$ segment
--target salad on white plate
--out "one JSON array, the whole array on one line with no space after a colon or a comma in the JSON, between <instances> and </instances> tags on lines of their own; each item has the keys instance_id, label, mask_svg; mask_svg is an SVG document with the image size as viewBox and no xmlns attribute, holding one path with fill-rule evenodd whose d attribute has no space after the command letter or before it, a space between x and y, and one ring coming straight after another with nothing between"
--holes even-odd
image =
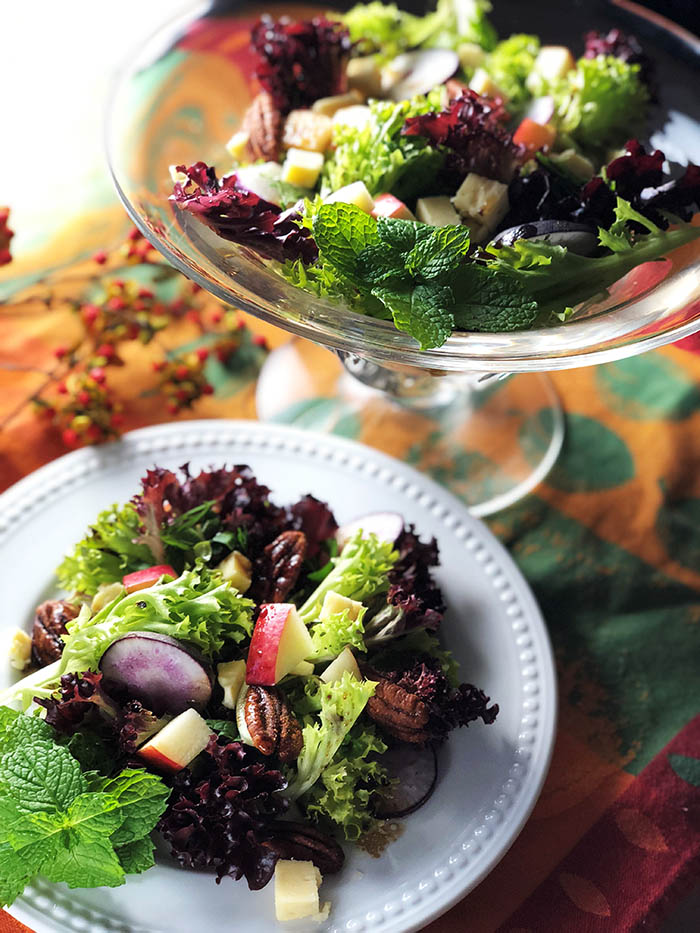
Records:
<instances>
[{"instance_id":1,"label":"salad on white plate","mask_svg":"<svg viewBox=\"0 0 700 933\"><path fill-rule=\"evenodd\" d=\"M286 508L275 505L247 466L200 471L149 469L132 501L103 511L56 570L64 596L40 604L30 633L15 630L9 659L24 676L0 694L0 903L10 905L36 876L78 887L117 886L154 865L154 838L160 836L182 868L245 881L255 891L274 879L276 919L321 921L332 908L320 891L323 876L343 870L344 843L353 843L378 856L400 829L398 821L428 800L437 782L440 750L453 729L476 722L493 723L499 710L478 687L459 682L456 664L437 638L445 607L431 570L439 561L436 541L422 541L397 513L373 513L339 528L328 506L309 494Z\"/></svg>"},{"instance_id":2,"label":"salad on white plate","mask_svg":"<svg viewBox=\"0 0 700 933\"><path fill-rule=\"evenodd\" d=\"M435 11L415 17L394 5L374 2L305 20L261 18L250 31L254 97L229 145L223 176L205 162L171 166L174 209L194 215L222 237L257 252L293 284L320 297L335 299L357 312L390 321L425 348L440 347L454 331L505 332L567 322L586 300L605 291L638 265L662 257L700 235L690 221L700 202L700 166L670 166L662 152L644 147L655 98L654 65L636 38L617 29L585 34L578 48L543 44L536 35L516 34L500 40L488 20L488 0L438 0Z\"/></svg>"}]
</instances>

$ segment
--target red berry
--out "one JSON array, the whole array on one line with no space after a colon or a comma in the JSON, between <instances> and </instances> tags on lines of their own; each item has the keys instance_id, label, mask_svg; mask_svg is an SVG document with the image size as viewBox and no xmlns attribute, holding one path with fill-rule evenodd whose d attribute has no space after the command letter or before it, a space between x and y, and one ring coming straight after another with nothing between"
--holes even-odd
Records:
<instances>
[{"instance_id":1,"label":"red berry","mask_svg":"<svg viewBox=\"0 0 700 933\"><path fill-rule=\"evenodd\" d=\"M68 352L68 348L62 345L54 349L54 355L57 359L61 359L66 356Z\"/></svg>"},{"instance_id":2,"label":"red berry","mask_svg":"<svg viewBox=\"0 0 700 933\"><path fill-rule=\"evenodd\" d=\"M220 362L226 363L229 358L231 354L230 350L226 348L219 348L216 352L217 357Z\"/></svg>"},{"instance_id":3,"label":"red berry","mask_svg":"<svg viewBox=\"0 0 700 933\"><path fill-rule=\"evenodd\" d=\"M244 330L247 328L247 324L243 318L239 318L237 321L237 328L239 331Z\"/></svg>"},{"instance_id":4,"label":"red berry","mask_svg":"<svg viewBox=\"0 0 700 933\"><path fill-rule=\"evenodd\" d=\"M143 299L150 299L154 298L154 293L150 289L141 287L137 293L137 297Z\"/></svg>"},{"instance_id":5,"label":"red berry","mask_svg":"<svg viewBox=\"0 0 700 933\"><path fill-rule=\"evenodd\" d=\"M50 406L46 406L43 410L44 416L48 419L52 418L56 413L55 409Z\"/></svg>"},{"instance_id":6,"label":"red berry","mask_svg":"<svg viewBox=\"0 0 700 933\"><path fill-rule=\"evenodd\" d=\"M202 386L202 393L205 395L212 395L214 392L214 388L211 384L207 383Z\"/></svg>"},{"instance_id":7,"label":"red berry","mask_svg":"<svg viewBox=\"0 0 700 933\"><path fill-rule=\"evenodd\" d=\"M267 340L265 336L260 334L253 335L252 341L253 345L267 350Z\"/></svg>"},{"instance_id":8,"label":"red berry","mask_svg":"<svg viewBox=\"0 0 700 933\"><path fill-rule=\"evenodd\" d=\"M93 304L87 304L82 307L82 315L85 322L89 325L93 323L97 318L99 314L99 309Z\"/></svg>"},{"instance_id":9,"label":"red berry","mask_svg":"<svg viewBox=\"0 0 700 933\"><path fill-rule=\"evenodd\" d=\"M182 364L176 367L175 372L175 378L181 381L187 379L190 375L190 369L186 365Z\"/></svg>"},{"instance_id":10,"label":"red berry","mask_svg":"<svg viewBox=\"0 0 700 933\"><path fill-rule=\"evenodd\" d=\"M180 409L178 405L174 402L169 402L166 407L169 413L173 414L177 414Z\"/></svg>"},{"instance_id":11,"label":"red berry","mask_svg":"<svg viewBox=\"0 0 700 933\"><path fill-rule=\"evenodd\" d=\"M126 301L122 298L116 296L111 298L107 302L107 307L109 310L117 312L125 309L127 305Z\"/></svg>"},{"instance_id":12,"label":"red berry","mask_svg":"<svg viewBox=\"0 0 700 933\"><path fill-rule=\"evenodd\" d=\"M92 423L94 424L89 425L86 431L86 434L89 439L95 441L100 440L103 436L102 430L99 425Z\"/></svg>"},{"instance_id":13,"label":"red berry","mask_svg":"<svg viewBox=\"0 0 700 933\"><path fill-rule=\"evenodd\" d=\"M202 291L202 286L196 283L192 282L190 285L190 289L192 293L192 294L196 294Z\"/></svg>"},{"instance_id":14,"label":"red berry","mask_svg":"<svg viewBox=\"0 0 700 933\"><path fill-rule=\"evenodd\" d=\"M181 402L184 402L188 400L188 394L186 390L182 389L178 389L175 393L176 398Z\"/></svg>"},{"instance_id":15,"label":"red berry","mask_svg":"<svg viewBox=\"0 0 700 933\"><path fill-rule=\"evenodd\" d=\"M79 436L75 430L71 428L67 428L63 430L62 435L63 442L68 446L73 446L77 444L79 440Z\"/></svg>"},{"instance_id":16,"label":"red berry","mask_svg":"<svg viewBox=\"0 0 700 933\"><path fill-rule=\"evenodd\" d=\"M60 394L64 395L68 393L68 389L65 383L66 382L60 382L57 386L57 390Z\"/></svg>"},{"instance_id":17,"label":"red berry","mask_svg":"<svg viewBox=\"0 0 700 933\"><path fill-rule=\"evenodd\" d=\"M123 279L114 279L112 284L118 291L123 291L125 287L125 283Z\"/></svg>"},{"instance_id":18,"label":"red berry","mask_svg":"<svg viewBox=\"0 0 700 933\"><path fill-rule=\"evenodd\" d=\"M110 344L106 343L101 345L97 349L97 355L104 357L109 360L114 356L115 352L114 346Z\"/></svg>"},{"instance_id":19,"label":"red berry","mask_svg":"<svg viewBox=\"0 0 700 933\"><path fill-rule=\"evenodd\" d=\"M223 318L223 312L217 310L217 311L212 312L211 317L211 321L214 323L220 323Z\"/></svg>"},{"instance_id":20,"label":"red berry","mask_svg":"<svg viewBox=\"0 0 700 933\"><path fill-rule=\"evenodd\" d=\"M138 324L131 324L128 329L127 334L130 339L135 339L139 336L140 328Z\"/></svg>"},{"instance_id":21,"label":"red berry","mask_svg":"<svg viewBox=\"0 0 700 933\"><path fill-rule=\"evenodd\" d=\"M110 425L115 428L121 427L124 423L125 419L123 414L117 412L112 414L110 418Z\"/></svg>"},{"instance_id":22,"label":"red berry","mask_svg":"<svg viewBox=\"0 0 700 933\"><path fill-rule=\"evenodd\" d=\"M81 390L77 396L78 401L81 405L86 406L90 403L91 399L90 394L85 390Z\"/></svg>"},{"instance_id":23,"label":"red berry","mask_svg":"<svg viewBox=\"0 0 700 933\"><path fill-rule=\"evenodd\" d=\"M134 226L130 231L128 235L127 239L133 241L137 240L141 238L141 233L139 229Z\"/></svg>"},{"instance_id":24,"label":"red berry","mask_svg":"<svg viewBox=\"0 0 700 933\"><path fill-rule=\"evenodd\" d=\"M153 371L157 372L161 372L164 368L166 364L164 361L154 361L152 364Z\"/></svg>"},{"instance_id":25,"label":"red berry","mask_svg":"<svg viewBox=\"0 0 700 933\"><path fill-rule=\"evenodd\" d=\"M106 377L104 370L100 367L93 367L89 373L92 379L99 384L104 384Z\"/></svg>"},{"instance_id":26,"label":"red berry","mask_svg":"<svg viewBox=\"0 0 700 933\"><path fill-rule=\"evenodd\" d=\"M107 253L103 250L99 250L92 257L93 261L101 265L105 264L108 258Z\"/></svg>"},{"instance_id":27,"label":"red berry","mask_svg":"<svg viewBox=\"0 0 700 933\"><path fill-rule=\"evenodd\" d=\"M200 347L196 352L198 359L202 362L206 361L209 355L209 350L204 347Z\"/></svg>"},{"instance_id":28,"label":"red berry","mask_svg":"<svg viewBox=\"0 0 700 933\"><path fill-rule=\"evenodd\" d=\"M185 319L191 323L195 324L199 324L199 311L195 309L189 309L185 315Z\"/></svg>"}]
</instances>

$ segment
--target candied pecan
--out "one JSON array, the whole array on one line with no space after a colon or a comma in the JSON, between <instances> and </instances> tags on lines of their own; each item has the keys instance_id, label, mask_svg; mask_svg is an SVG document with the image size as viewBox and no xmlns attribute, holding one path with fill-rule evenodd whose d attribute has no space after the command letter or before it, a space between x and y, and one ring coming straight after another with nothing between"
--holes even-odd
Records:
<instances>
[{"instance_id":1,"label":"candied pecan","mask_svg":"<svg viewBox=\"0 0 700 933\"><path fill-rule=\"evenodd\" d=\"M290 709L284 696L277 688L253 685L249 687L244 700L244 715L246 724L254 745L263 755L270 756L276 752L281 761L288 762L296 760L301 750L303 743L301 728L298 721Z\"/></svg>"},{"instance_id":2,"label":"candied pecan","mask_svg":"<svg viewBox=\"0 0 700 933\"><path fill-rule=\"evenodd\" d=\"M366 709L370 717L382 727L386 732L404 742L423 743L431 737L428 729L429 711L428 707L420 698L386 679L380 679L376 686L374 695L369 699Z\"/></svg>"},{"instance_id":3,"label":"candied pecan","mask_svg":"<svg viewBox=\"0 0 700 933\"><path fill-rule=\"evenodd\" d=\"M344 862L344 851L334 839L308 824L283 820L275 822L272 827L272 837L261 844L272 850L279 858L312 861L323 875L336 873L341 870Z\"/></svg>"},{"instance_id":4,"label":"candied pecan","mask_svg":"<svg viewBox=\"0 0 700 933\"><path fill-rule=\"evenodd\" d=\"M280 147L283 125L282 113L275 105L272 96L263 90L254 99L246 111L242 124L243 130L249 134L249 146L255 159L262 159L266 161L277 161Z\"/></svg>"},{"instance_id":5,"label":"candied pecan","mask_svg":"<svg viewBox=\"0 0 700 933\"><path fill-rule=\"evenodd\" d=\"M265 548L263 556L256 569L255 576L254 597L257 602L282 602L293 589L301 572L307 549L306 535L300 531L284 531Z\"/></svg>"},{"instance_id":6,"label":"candied pecan","mask_svg":"<svg viewBox=\"0 0 700 933\"><path fill-rule=\"evenodd\" d=\"M59 659L63 651L64 643L61 636L67 633L66 624L78 615L78 608L64 600L49 600L39 605L36 610L32 633L32 661L41 668Z\"/></svg>"}]
</instances>

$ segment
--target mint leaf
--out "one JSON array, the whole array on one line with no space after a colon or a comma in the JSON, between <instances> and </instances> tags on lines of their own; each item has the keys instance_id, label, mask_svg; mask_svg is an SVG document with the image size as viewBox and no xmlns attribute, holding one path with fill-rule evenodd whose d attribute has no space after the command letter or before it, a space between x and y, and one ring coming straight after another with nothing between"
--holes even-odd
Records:
<instances>
[{"instance_id":1,"label":"mint leaf","mask_svg":"<svg viewBox=\"0 0 700 933\"><path fill-rule=\"evenodd\" d=\"M31 858L25 857L6 844L0 844L0 906L8 906L18 897L37 872L38 868Z\"/></svg>"},{"instance_id":2,"label":"mint leaf","mask_svg":"<svg viewBox=\"0 0 700 933\"><path fill-rule=\"evenodd\" d=\"M43 739L50 742L54 731L41 718L30 716L24 716L20 713L5 706L0 706L0 755L9 753L35 739Z\"/></svg>"},{"instance_id":3,"label":"mint leaf","mask_svg":"<svg viewBox=\"0 0 700 933\"><path fill-rule=\"evenodd\" d=\"M391 312L397 329L407 332L419 342L421 349L442 345L450 335L454 327L454 317L449 309L454 303L453 293L449 287L436 285L419 285L415 287L409 284L396 287L375 287L371 293L384 303Z\"/></svg>"},{"instance_id":4,"label":"mint leaf","mask_svg":"<svg viewBox=\"0 0 700 933\"><path fill-rule=\"evenodd\" d=\"M354 205L340 203L323 205L313 217L313 234L317 244L325 259L331 262L341 274L352 276L355 272L358 255L367 247L378 242L376 220Z\"/></svg>"},{"instance_id":5,"label":"mint leaf","mask_svg":"<svg viewBox=\"0 0 700 933\"><path fill-rule=\"evenodd\" d=\"M154 864L154 845L152 841L149 837L145 837L115 848L116 855L125 874L139 874L151 868Z\"/></svg>"},{"instance_id":6,"label":"mint leaf","mask_svg":"<svg viewBox=\"0 0 700 933\"><path fill-rule=\"evenodd\" d=\"M505 332L526 328L534 322L538 312L538 303L523 288L515 276L497 272L483 266L473 263L460 266L452 280L455 297L454 318L455 326L459 329L476 332Z\"/></svg>"},{"instance_id":7,"label":"mint leaf","mask_svg":"<svg viewBox=\"0 0 700 933\"><path fill-rule=\"evenodd\" d=\"M377 231L380 242L385 245L404 254L410 252L415 245L421 225L415 222L393 218L380 217L377 221Z\"/></svg>"},{"instance_id":8,"label":"mint leaf","mask_svg":"<svg viewBox=\"0 0 700 933\"><path fill-rule=\"evenodd\" d=\"M155 825L166 807L170 791L159 777L142 769L126 769L114 778L92 777L89 783L91 791L101 792L110 797L110 812L117 814L118 822L111 836L111 841L114 846L121 846L139 839L148 834Z\"/></svg>"},{"instance_id":9,"label":"mint leaf","mask_svg":"<svg viewBox=\"0 0 700 933\"><path fill-rule=\"evenodd\" d=\"M414 246L405 258L406 267L410 274L422 280L431 280L440 278L459 266L468 252L470 243L470 232L468 227L449 226L436 228L420 229Z\"/></svg>"},{"instance_id":10,"label":"mint leaf","mask_svg":"<svg viewBox=\"0 0 700 933\"><path fill-rule=\"evenodd\" d=\"M48 741L36 741L27 742L4 756L0 762L0 793L14 797L26 812L39 812L50 808L63 809L87 788L79 764L69 751ZM19 719L17 728L20 729L26 724Z\"/></svg>"}]
</instances>

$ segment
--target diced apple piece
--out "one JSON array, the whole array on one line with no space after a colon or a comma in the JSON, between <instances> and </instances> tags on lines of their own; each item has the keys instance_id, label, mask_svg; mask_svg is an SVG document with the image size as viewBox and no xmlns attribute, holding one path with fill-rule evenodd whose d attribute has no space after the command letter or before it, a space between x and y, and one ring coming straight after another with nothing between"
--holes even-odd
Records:
<instances>
[{"instance_id":1,"label":"diced apple piece","mask_svg":"<svg viewBox=\"0 0 700 933\"><path fill-rule=\"evenodd\" d=\"M484 51L478 44L470 42L465 42L458 45L457 52L462 68L468 70L475 69L482 65L486 56Z\"/></svg>"},{"instance_id":2,"label":"diced apple piece","mask_svg":"<svg viewBox=\"0 0 700 933\"><path fill-rule=\"evenodd\" d=\"M343 650L329 665L320 676L320 679L327 683L330 683L341 679L344 673L348 672L357 679L361 680L362 676L353 652L347 645Z\"/></svg>"},{"instance_id":3,"label":"diced apple piece","mask_svg":"<svg viewBox=\"0 0 700 933\"><path fill-rule=\"evenodd\" d=\"M372 114L370 108L364 105L354 105L349 107L344 107L337 110L333 116L332 121L333 125L342 125L349 126L357 130L361 130L369 123L372 118Z\"/></svg>"},{"instance_id":4,"label":"diced apple piece","mask_svg":"<svg viewBox=\"0 0 700 933\"><path fill-rule=\"evenodd\" d=\"M374 207L374 201L363 181L357 181L339 189L330 195L325 199L325 203L344 203L353 204L370 215Z\"/></svg>"},{"instance_id":5,"label":"diced apple piece","mask_svg":"<svg viewBox=\"0 0 700 933\"><path fill-rule=\"evenodd\" d=\"M242 161L246 159L249 153L248 146L250 139L250 134L244 130L240 130L233 134L233 135L226 144L226 151L237 161Z\"/></svg>"},{"instance_id":6,"label":"diced apple piece","mask_svg":"<svg viewBox=\"0 0 700 933\"><path fill-rule=\"evenodd\" d=\"M238 184L262 198L274 204L280 205L279 181L282 175L282 167L279 163L272 161L244 166L235 170Z\"/></svg>"},{"instance_id":7,"label":"diced apple piece","mask_svg":"<svg viewBox=\"0 0 700 933\"><path fill-rule=\"evenodd\" d=\"M183 769L206 748L212 733L205 721L194 709L189 709L177 716L144 745L138 750L137 754L156 769L173 773Z\"/></svg>"},{"instance_id":8,"label":"diced apple piece","mask_svg":"<svg viewBox=\"0 0 700 933\"><path fill-rule=\"evenodd\" d=\"M217 680L219 685L223 689L224 697L221 704L228 709L235 709L238 697L245 680L246 668L246 663L243 659L229 662L221 663L217 665Z\"/></svg>"},{"instance_id":9,"label":"diced apple piece","mask_svg":"<svg viewBox=\"0 0 700 933\"><path fill-rule=\"evenodd\" d=\"M375 61L374 56L352 58L348 63L346 73L349 88L360 91L366 98L376 98L381 95L382 85L381 73Z\"/></svg>"},{"instance_id":10,"label":"diced apple piece","mask_svg":"<svg viewBox=\"0 0 700 933\"><path fill-rule=\"evenodd\" d=\"M274 892L276 917L279 922L283 922L308 918L318 922L326 918L328 914L326 907L321 911L319 905L319 889L322 882L322 876L312 861L302 861L279 859L275 867L275 887Z\"/></svg>"},{"instance_id":11,"label":"diced apple piece","mask_svg":"<svg viewBox=\"0 0 700 933\"><path fill-rule=\"evenodd\" d=\"M332 134L332 124L330 118L324 114L315 112L311 110L295 110L288 115L283 129L282 146L287 149L295 148L313 152L322 153L330 146Z\"/></svg>"},{"instance_id":12,"label":"diced apple piece","mask_svg":"<svg viewBox=\"0 0 700 933\"><path fill-rule=\"evenodd\" d=\"M150 587L156 584L162 576L168 576L174 579L178 576L174 569L169 565L158 565L128 574L124 576L122 582L126 590L127 594Z\"/></svg>"},{"instance_id":13,"label":"diced apple piece","mask_svg":"<svg viewBox=\"0 0 700 933\"><path fill-rule=\"evenodd\" d=\"M485 70L484 68L478 67L470 80L469 87L480 95L492 99L500 98L502 100L506 100L506 95Z\"/></svg>"},{"instance_id":14,"label":"diced apple piece","mask_svg":"<svg viewBox=\"0 0 700 933\"><path fill-rule=\"evenodd\" d=\"M465 223L483 227L490 231L494 230L509 209L508 192L508 186L504 184L474 173L469 173L451 201Z\"/></svg>"},{"instance_id":15,"label":"diced apple piece","mask_svg":"<svg viewBox=\"0 0 700 933\"><path fill-rule=\"evenodd\" d=\"M296 676L311 676L314 672L314 663L306 661L301 661L290 673Z\"/></svg>"},{"instance_id":16,"label":"diced apple piece","mask_svg":"<svg viewBox=\"0 0 700 933\"><path fill-rule=\"evenodd\" d=\"M318 99L313 103L311 108L312 112L322 114L330 118L340 109L364 103L365 96L357 89L353 89L346 93Z\"/></svg>"},{"instance_id":17,"label":"diced apple piece","mask_svg":"<svg viewBox=\"0 0 700 933\"><path fill-rule=\"evenodd\" d=\"M285 161L282 170L282 180L291 184L307 188L314 188L323 166L324 159L322 153L309 151L297 148L290 148L287 152Z\"/></svg>"},{"instance_id":18,"label":"diced apple piece","mask_svg":"<svg viewBox=\"0 0 700 933\"><path fill-rule=\"evenodd\" d=\"M254 746L254 744L248 728L245 716L245 700L249 688L246 682L242 684L236 703L236 722L240 739L245 745Z\"/></svg>"},{"instance_id":19,"label":"diced apple piece","mask_svg":"<svg viewBox=\"0 0 700 933\"><path fill-rule=\"evenodd\" d=\"M124 586L120 583L114 582L100 585L92 600L90 607L92 615L95 615L111 602L124 592Z\"/></svg>"},{"instance_id":20,"label":"diced apple piece","mask_svg":"<svg viewBox=\"0 0 700 933\"><path fill-rule=\"evenodd\" d=\"M533 67L534 72L549 82L553 82L563 77L575 67L575 61L571 52L566 46L542 46L537 54Z\"/></svg>"},{"instance_id":21,"label":"diced apple piece","mask_svg":"<svg viewBox=\"0 0 700 933\"><path fill-rule=\"evenodd\" d=\"M15 628L10 634L8 646L8 655L10 666L16 670L21 671L28 667L31 659L32 640L29 634L19 628Z\"/></svg>"},{"instance_id":22,"label":"diced apple piece","mask_svg":"<svg viewBox=\"0 0 700 933\"><path fill-rule=\"evenodd\" d=\"M237 550L235 550L218 565L217 569L221 572L223 579L227 581L241 593L245 593L250 587L252 580L252 563L247 557Z\"/></svg>"},{"instance_id":23,"label":"diced apple piece","mask_svg":"<svg viewBox=\"0 0 700 933\"><path fill-rule=\"evenodd\" d=\"M353 621L356 620L364 608L362 602L350 598L333 591L329 591L325 595L319 616L321 620L325 619L335 614L348 610L348 618Z\"/></svg>"},{"instance_id":24,"label":"diced apple piece","mask_svg":"<svg viewBox=\"0 0 700 933\"><path fill-rule=\"evenodd\" d=\"M300 662L313 655L314 649L313 642L306 626L300 617L294 605L282 603L262 604L254 630L248 655L246 674L246 683L269 686L277 683L286 675L295 669Z\"/></svg>"},{"instance_id":25,"label":"diced apple piece","mask_svg":"<svg viewBox=\"0 0 700 933\"><path fill-rule=\"evenodd\" d=\"M459 225L461 221L449 198L445 196L434 196L418 199L416 206L416 216L419 221L435 226Z\"/></svg>"},{"instance_id":26,"label":"diced apple piece","mask_svg":"<svg viewBox=\"0 0 700 933\"><path fill-rule=\"evenodd\" d=\"M394 196L388 193L379 195L375 200L372 212L372 216L377 217L385 217L415 221L416 219L414 215L403 202Z\"/></svg>"}]
</instances>

